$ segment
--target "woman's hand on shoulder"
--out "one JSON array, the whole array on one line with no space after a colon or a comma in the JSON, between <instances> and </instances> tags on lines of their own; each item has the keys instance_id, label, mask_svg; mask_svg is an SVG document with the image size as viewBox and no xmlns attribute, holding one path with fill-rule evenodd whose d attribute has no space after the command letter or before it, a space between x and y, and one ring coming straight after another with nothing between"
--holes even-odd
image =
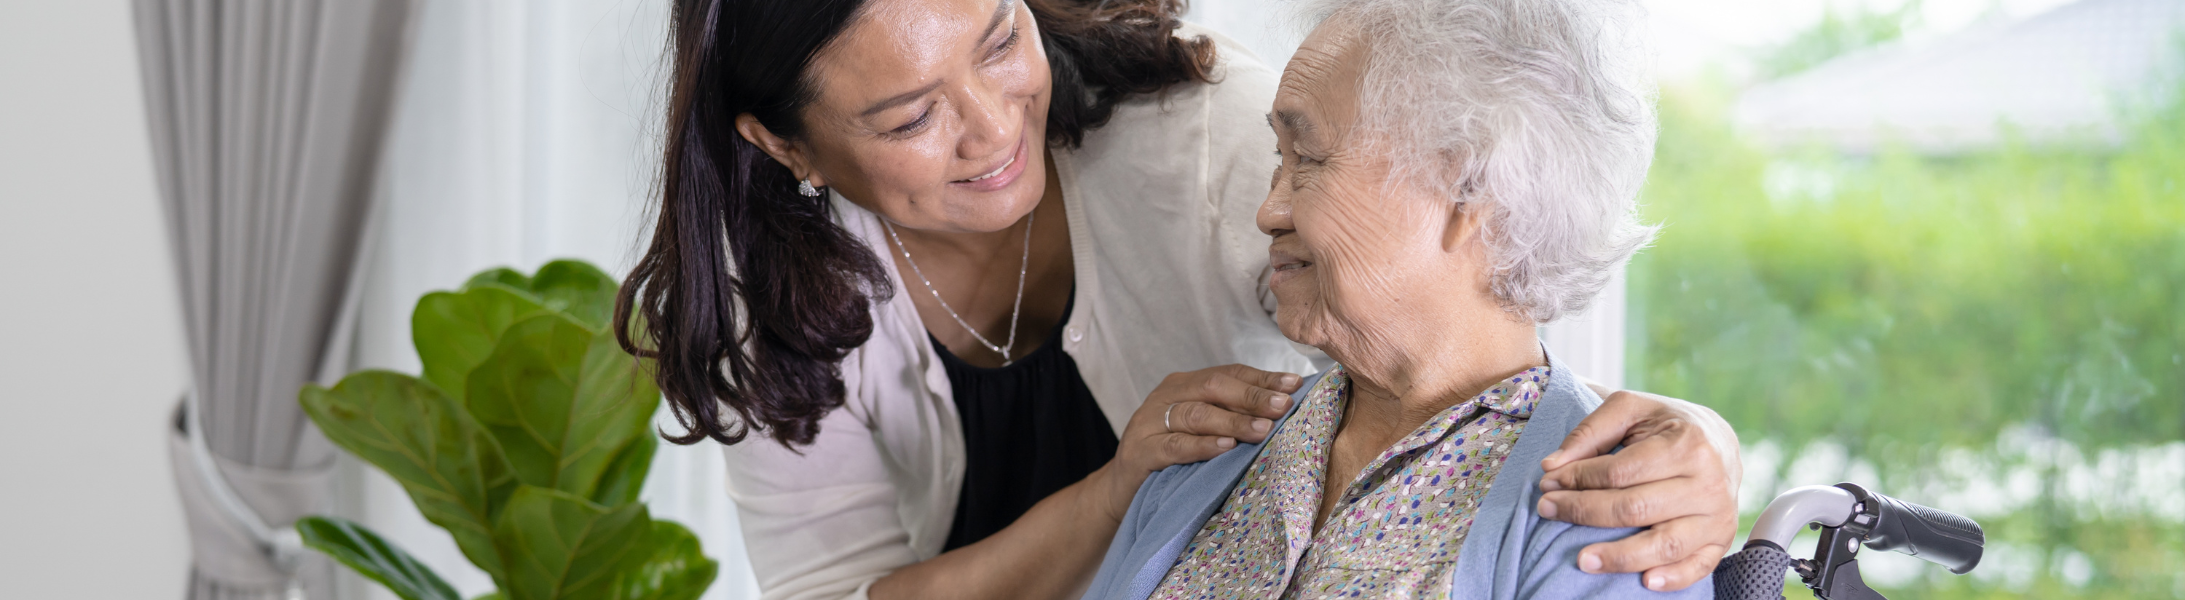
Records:
<instances>
[{"instance_id":1,"label":"woman's hand on shoulder","mask_svg":"<svg viewBox=\"0 0 2185 600\"><path fill-rule=\"evenodd\" d=\"M1108 468L1110 508L1119 521L1139 486L1149 474L1169 466L1208 460L1232 448L1239 440L1253 444L1265 439L1274 421L1288 410L1292 394L1303 382L1296 374L1263 371L1243 365L1233 364L1168 375L1138 408L1120 434L1117 455Z\"/></svg>"},{"instance_id":2,"label":"woman's hand on shoulder","mask_svg":"<svg viewBox=\"0 0 2185 600\"><path fill-rule=\"evenodd\" d=\"M1592 545L1581 551L1579 568L1588 572L1645 573L1643 583L1656 591L1679 591L1709 576L1736 538L1739 523L1737 493L1741 473L1736 433L1713 410L1689 402L1642 392L1618 391L1605 395L1605 403L1573 429L1557 451L1542 461L1544 494L1537 508L1544 518L1597 527L1644 527L1649 529L1619 541ZM1607 454L1621 444L1621 452Z\"/></svg>"}]
</instances>

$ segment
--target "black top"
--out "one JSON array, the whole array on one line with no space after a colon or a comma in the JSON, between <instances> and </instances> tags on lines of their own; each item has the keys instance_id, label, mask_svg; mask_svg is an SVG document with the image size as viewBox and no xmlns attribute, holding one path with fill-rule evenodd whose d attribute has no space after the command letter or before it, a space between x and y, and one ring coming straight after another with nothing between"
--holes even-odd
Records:
<instances>
[{"instance_id":1,"label":"black top","mask_svg":"<svg viewBox=\"0 0 2185 600\"><path fill-rule=\"evenodd\" d=\"M1045 497L1082 479L1108 462L1117 451L1117 437L1088 389L1073 359L1061 347L1061 325L1052 336L1031 354L1000 368L984 368L967 364L928 334L949 378L965 437L966 465L961 493L944 551L970 545L1004 528ZM1074 306L1074 295L1060 322L1066 323Z\"/></svg>"}]
</instances>

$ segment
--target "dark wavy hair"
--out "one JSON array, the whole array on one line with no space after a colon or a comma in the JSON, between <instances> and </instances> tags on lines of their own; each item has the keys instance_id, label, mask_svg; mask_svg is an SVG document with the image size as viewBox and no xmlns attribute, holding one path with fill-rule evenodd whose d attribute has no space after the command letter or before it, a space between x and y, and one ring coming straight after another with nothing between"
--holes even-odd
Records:
<instances>
[{"instance_id":1,"label":"dark wavy hair","mask_svg":"<svg viewBox=\"0 0 2185 600\"><path fill-rule=\"evenodd\" d=\"M830 200L799 195L795 175L736 133L734 119L748 112L775 134L793 140L803 133L802 112L815 96L811 60L854 20L865 0L677 0L672 14L672 80L667 112L661 195L651 244L617 295L617 337L625 350L655 360L653 376L686 434L662 436L681 445L711 438L727 445L741 442L754 429L791 448L812 443L821 418L845 402L839 362L873 333L870 305L895 293L878 255L834 222ZM1037 20L1053 77L1046 140L1053 147L1076 147L1088 131L1106 123L1118 102L1180 83L1208 81L1215 50L1210 40L1173 37L1185 4L1180 0L1025 0Z\"/></svg>"}]
</instances>

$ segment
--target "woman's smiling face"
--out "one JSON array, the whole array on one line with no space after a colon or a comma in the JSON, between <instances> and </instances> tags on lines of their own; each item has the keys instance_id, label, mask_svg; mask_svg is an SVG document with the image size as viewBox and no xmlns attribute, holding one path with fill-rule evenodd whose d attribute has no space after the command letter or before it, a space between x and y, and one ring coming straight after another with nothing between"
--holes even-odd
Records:
<instances>
[{"instance_id":1,"label":"woman's smiling face","mask_svg":"<svg viewBox=\"0 0 2185 600\"><path fill-rule=\"evenodd\" d=\"M799 140L771 143L743 127L748 137L816 185L829 186L861 206L911 228L953 232L987 232L1003 230L1033 210L1045 190L1045 123L1051 87L1049 68L1033 15L1019 0L871 0L842 34L816 55L810 72L816 96L803 114L805 131Z\"/></svg>"},{"instance_id":2,"label":"woman's smiling face","mask_svg":"<svg viewBox=\"0 0 2185 600\"><path fill-rule=\"evenodd\" d=\"M1413 187L1388 185L1392 168L1386 157L1362 144L1357 128L1360 88L1367 52L1346 26L1330 22L1310 35L1286 68L1270 118L1282 159L1256 220L1261 231L1270 235L1271 287L1279 302L1275 320L1287 337L1320 348L1345 365L1386 357L1360 356L1394 348L1406 329L1437 321L1433 314L1450 309L1452 301L1484 292L1476 221L1449 200L1422 197Z\"/></svg>"}]
</instances>

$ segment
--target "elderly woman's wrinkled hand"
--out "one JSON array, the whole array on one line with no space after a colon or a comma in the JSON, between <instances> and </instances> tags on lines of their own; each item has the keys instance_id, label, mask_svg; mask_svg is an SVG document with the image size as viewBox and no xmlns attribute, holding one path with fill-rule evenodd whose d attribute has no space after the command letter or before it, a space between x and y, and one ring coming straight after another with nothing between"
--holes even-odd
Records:
<instances>
[{"instance_id":1,"label":"elderly woman's wrinkled hand","mask_svg":"<svg viewBox=\"0 0 2185 600\"><path fill-rule=\"evenodd\" d=\"M1537 508L1542 517L1595 527L1649 527L1646 531L1615 542L1595 544L1581 553L1580 568L1590 572L1645 572L1644 585L1656 591L1681 590L1709 576L1734 541L1738 528L1736 496L1742 468L1736 456L1737 436L1711 409L1688 402L1640 392L1616 391L1566 437L1558 451L1543 460L1542 497ZM1621 452L1607 454L1620 444Z\"/></svg>"}]
</instances>

